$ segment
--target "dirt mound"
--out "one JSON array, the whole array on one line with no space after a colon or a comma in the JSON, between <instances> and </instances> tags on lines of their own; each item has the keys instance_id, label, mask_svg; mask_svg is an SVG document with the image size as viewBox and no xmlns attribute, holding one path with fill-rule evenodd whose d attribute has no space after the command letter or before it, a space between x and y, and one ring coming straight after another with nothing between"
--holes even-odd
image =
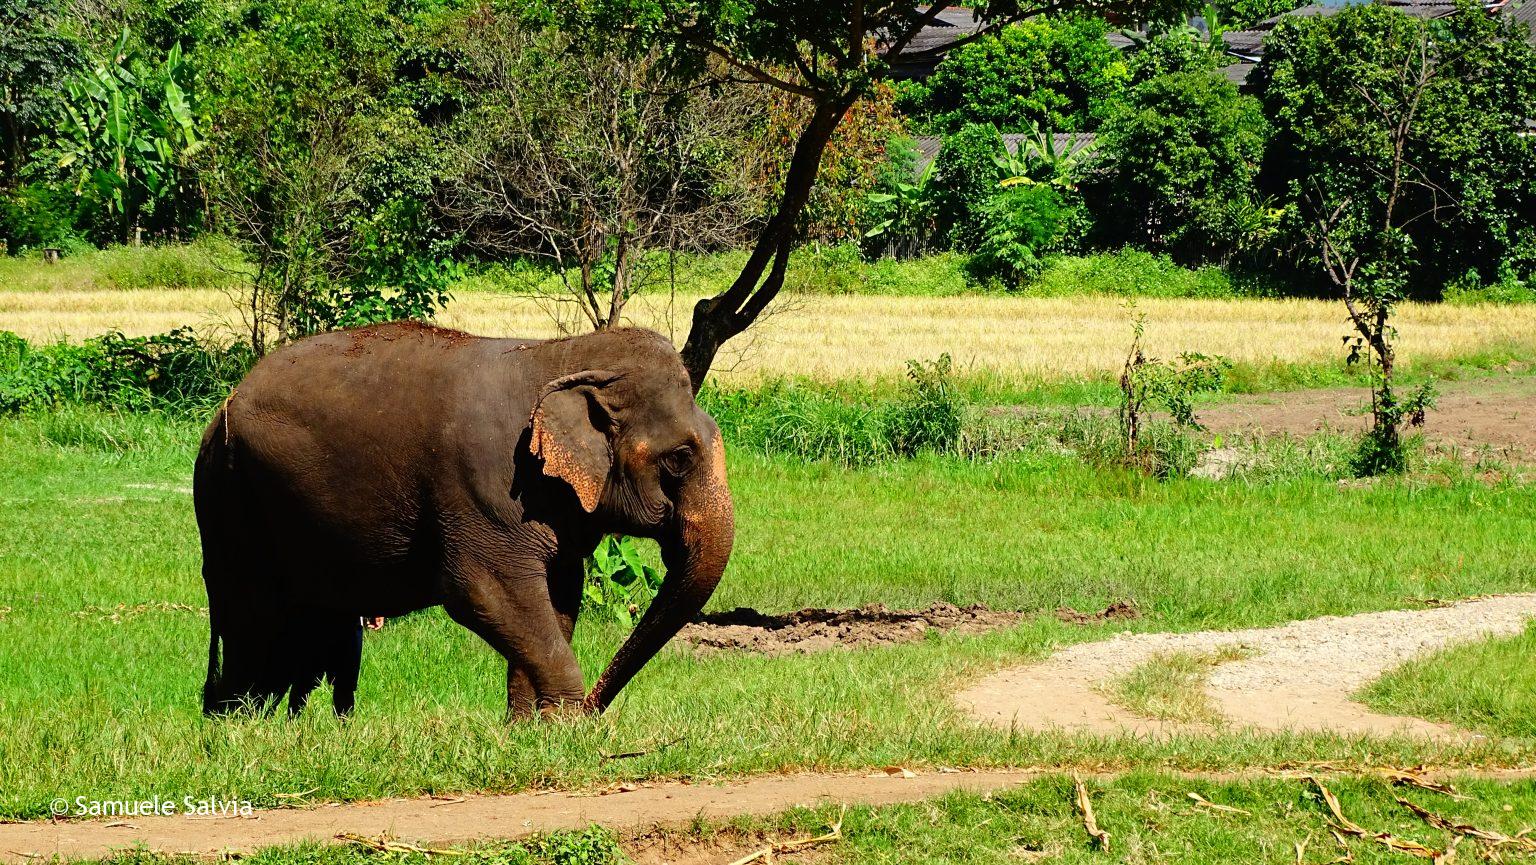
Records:
<instances>
[{"instance_id":1,"label":"dirt mound","mask_svg":"<svg viewBox=\"0 0 1536 865\"><path fill-rule=\"evenodd\" d=\"M1098 613L1085 613L1070 607L1059 607L1054 614L1058 620L1072 624L1090 624L1098 622L1135 620L1141 618L1140 610L1133 601L1116 601Z\"/></svg>"},{"instance_id":2,"label":"dirt mound","mask_svg":"<svg viewBox=\"0 0 1536 865\"><path fill-rule=\"evenodd\" d=\"M832 649L889 645L920 640L931 629L973 634L1015 625L1022 617L1020 612L996 611L980 604L963 607L938 602L922 610L890 610L880 603L850 610L834 610L811 608L773 616L746 607L708 615L682 629L678 638L700 651L734 650L773 655L809 653Z\"/></svg>"}]
</instances>

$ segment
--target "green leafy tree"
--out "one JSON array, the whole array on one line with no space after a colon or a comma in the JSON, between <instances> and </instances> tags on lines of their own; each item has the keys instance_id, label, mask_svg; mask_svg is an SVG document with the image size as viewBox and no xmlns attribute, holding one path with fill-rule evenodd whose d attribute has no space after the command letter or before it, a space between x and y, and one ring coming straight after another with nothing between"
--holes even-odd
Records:
<instances>
[{"instance_id":1,"label":"green leafy tree","mask_svg":"<svg viewBox=\"0 0 1536 865\"><path fill-rule=\"evenodd\" d=\"M927 95L919 109L927 115L933 127L951 133L970 123L989 123L1008 133L1040 127L1064 131L1085 131L1096 127L1100 112L1120 95L1130 78L1127 63L1121 52L1106 40L1110 26L1101 18L1082 14L1051 19L1036 19L1005 27L994 36L974 42L948 54L927 82Z\"/></svg>"},{"instance_id":2,"label":"green leafy tree","mask_svg":"<svg viewBox=\"0 0 1536 865\"><path fill-rule=\"evenodd\" d=\"M890 77L892 61L906 56L913 37L956 3L940 0L925 4L910 0L873 5L857 0L574 0L548 6L550 17L591 42L614 41L631 51L646 52L662 46L671 62L702 75L713 64L723 78L791 93L804 101L807 117L794 143L777 206L759 228L755 242L739 276L724 292L698 302L682 354L696 390L701 386L722 344L754 323L782 287L799 220L820 171L827 144L851 107L875 82ZM1010 23L1064 10L1111 11L1142 19L1173 17L1189 7L1185 0L1153 0L1113 3L1091 0L1035 5L1010 0L987 0L970 6L985 24L964 43L985 39Z\"/></svg>"},{"instance_id":3,"label":"green leafy tree","mask_svg":"<svg viewBox=\"0 0 1536 865\"><path fill-rule=\"evenodd\" d=\"M1255 183L1269 130L1258 100L1240 94L1232 83L1207 72L1180 72L1156 77L1135 87L1098 134L1099 174L1087 190L1102 243L1132 244L1175 253L1186 260L1223 259L1256 243L1265 234L1262 218L1257 225L1234 211L1263 216L1268 210L1256 201Z\"/></svg>"},{"instance_id":4,"label":"green leafy tree","mask_svg":"<svg viewBox=\"0 0 1536 865\"><path fill-rule=\"evenodd\" d=\"M1214 72L1217 68L1222 57L1191 27L1183 26L1144 37L1130 34L1135 41L1128 60L1129 83L1133 87L1167 74L1186 72Z\"/></svg>"},{"instance_id":5,"label":"green leafy tree","mask_svg":"<svg viewBox=\"0 0 1536 865\"><path fill-rule=\"evenodd\" d=\"M1346 338L1350 361L1366 363L1372 373L1371 428L1358 451L1357 471L1372 475L1404 468L1403 427L1421 422L1434 394L1428 386L1401 394L1396 385L1396 331L1392 319L1398 306L1429 273L1446 267L1436 259L1467 254L1446 242L1468 229L1467 220L1486 222L1483 251L1498 253L1509 238L1486 236L1513 227L1500 217L1501 206L1528 215L1530 207L1512 192L1503 168L1488 164L1485 151L1531 166L1529 144L1521 133L1533 106L1533 51L1507 29L1470 3L1447 19L1425 21L1385 7L1350 7L1335 17L1277 27L1274 43L1279 47L1264 92L1277 124L1275 172L1286 179L1292 229L1310 245L1319 268L1345 302L1352 333ZM1528 179L1515 180L1513 190L1529 190Z\"/></svg>"},{"instance_id":6,"label":"green leafy tree","mask_svg":"<svg viewBox=\"0 0 1536 865\"><path fill-rule=\"evenodd\" d=\"M48 128L55 122L59 111L58 96L68 78L84 66L84 46L77 40L60 31L57 0L0 0L0 187L10 191L20 184L23 169Z\"/></svg>"},{"instance_id":7,"label":"green leafy tree","mask_svg":"<svg viewBox=\"0 0 1536 865\"><path fill-rule=\"evenodd\" d=\"M1525 119L1536 115L1536 52L1517 25L1465 3L1452 16L1426 21L1377 4L1347 6L1336 16L1285 19L1268 38L1266 59L1254 77L1274 130L1261 181L1286 207L1286 238L1301 262L1316 251L1310 202L1321 190L1330 200L1384 206L1391 183L1390 165L1398 159L1412 174L1400 180L1393 207L1402 237L1389 245L1403 250L1397 292L1431 298L1452 280L1499 281L1506 272L1525 282L1536 274L1536 142L1525 134ZM1366 221L1385 225L1380 213Z\"/></svg>"},{"instance_id":8,"label":"green leafy tree","mask_svg":"<svg viewBox=\"0 0 1536 865\"><path fill-rule=\"evenodd\" d=\"M129 241L146 217L152 217L162 202L186 201L191 197L185 163L202 145L188 68L178 43L155 65L130 47L130 33L125 28L108 58L68 79L60 124L62 154L58 166L75 172L80 185L90 184L96 198L117 221L116 240Z\"/></svg>"},{"instance_id":9,"label":"green leafy tree","mask_svg":"<svg viewBox=\"0 0 1536 865\"><path fill-rule=\"evenodd\" d=\"M1223 20L1227 22L1232 29L1247 29L1253 27L1266 19L1284 14L1306 5L1306 0L1219 0L1215 5Z\"/></svg>"},{"instance_id":10,"label":"green leafy tree","mask_svg":"<svg viewBox=\"0 0 1536 865\"><path fill-rule=\"evenodd\" d=\"M442 168L430 130L422 122L443 97L407 77L424 50L414 43L431 38L408 7L374 0L264 0L245 7L245 25L200 49L213 113L218 119L199 167L221 227L243 246L256 267L245 305L248 334L259 353L272 344L319 330L401 318L428 318L444 301L455 270L447 258L454 239L426 207Z\"/></svg>"},{"instance_id":11,"label":"green leafy tree","mask_svg":"<svg viewBox=\"0 0 1536 865\"><path fill-rule=\"evenodd\" d=\"M1000 178L997 159L1007 154L1004 142L998 130L990 124L969 124L945 139L944 145L934 162L936 193L933 198L937 231L949 248L962 251L972 251L979 245L985 231L987 205L997 193Z\"/></svg>"}]
</instances>

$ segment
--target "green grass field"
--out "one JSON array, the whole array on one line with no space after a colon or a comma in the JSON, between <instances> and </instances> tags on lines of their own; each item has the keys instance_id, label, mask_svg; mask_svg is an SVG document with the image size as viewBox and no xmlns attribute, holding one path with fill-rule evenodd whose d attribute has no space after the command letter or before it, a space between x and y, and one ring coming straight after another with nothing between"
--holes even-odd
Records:
<instances>
[{"instance_id":1,"label":"green grass field","mask_svg":"<svg viewBox=\"0 0 1536 865\"><path fill-rule=\"evenodd\" d=\"M1536 679L1530 672L1536 669L1536 623L1522 634L1449 648L1385 675L1361 695L1367 703L1385 712L1420 716L1451 723L1496 736L1536 738Z\"/></svg>"},{"instance_id":2,"label":"green grass field","mask_svg":"<svg viewBox=\"0 0 1536 865\"><path fill-rule=\"evenodd\" d=\"M367 642L357 718L341 726L318 704L297 724L275 719L204 721L197 712L207 636L188 484L197 426L155 418L70 410L0 421L0 609L0 718L0 817L39 817L55 795L136 796L167 790L231 792L265 805L305 789L317 800L450 791L580 786L624 777L706 776L895 764L1238 767L1298 760L1506 765L1536 758L1532 739L1435 746L1308 736L1118 741L988 731L966 723L949 700L958 685L990 669L1039 656L1064 642L1103 637L1106 628L1065 625L1048 615L1031 616L1016 629L979 636L940 636L902 647L780 658L667 651L644 671L608 716L572 722L504 726L501 659L437 610L396 621ZM1412 478L1360 488L1304 479L1258 484L1190 480L1161 483L1043 451L986 461L928 457L855 471L733 452L730 462L740 530L735 558L712 606L769 610L882 603L897 609L943 600L1044 613L1064 604L1088 611L1131 596L1148 616L1115 629L1182 630L1267 625L1316 615L1409 606L1418 598L1536 589L1536 486ZM583 626L576 643L584 668L594 675L622 636L611 626ZM604 753L643 750L680 738L676 746L634 760L604 761Z\"/></svg>"}]
</instances>

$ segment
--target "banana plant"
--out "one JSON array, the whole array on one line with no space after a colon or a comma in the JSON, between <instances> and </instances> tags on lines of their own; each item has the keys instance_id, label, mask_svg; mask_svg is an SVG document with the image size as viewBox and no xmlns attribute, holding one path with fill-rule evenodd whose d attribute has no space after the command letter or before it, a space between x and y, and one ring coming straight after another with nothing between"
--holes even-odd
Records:
<instances>
[{"instance_id":1,"label":"banana plant","mask_svg":"<svg viewBox=\"0 0 1536 865\"><path fill-rule=\"evenodd\" d=\"M89 182L110 212L122 220L124 240L141 214L176 191L183 163L202 146L194 102L183 82L188 77L179 42L159 65L152 65L129 49L130 33L125 27L109 59L76 74L65 86L64 115L60 124L61 168L75 167L79 174L77 193Z\"/></svg>"},{"instance_id":2,"label":"banana plant","mask_svg":"<svg viewBox=\"0 0 1536 865\"><path fill-rule=\"evenodd\" d=\"M886 238L901 258L916 252L932 224L932 197L930 188L936 160L930 160L919 175L911 181L896 181L887 192L872 192L865 197L868 202L881 208L888 215L869 229L864 235L865 239Z\"/></svg>"},{"instance_id":3,"label":"banana plant","mask_svg":"<svg viewBox=\"0 0 1536 865\"><path fill-rule=\"evenodd\" d=\"M1045 184L1067 191L1076 189L1074 181L1085 155L1084 149L1073 150L1071 145L1058 149L1053 133L1035 128L1021 143L1016 151L1010 152L1006 148L993 159L1001 175L1000 186Z\"/></svg>"}]
</instances>

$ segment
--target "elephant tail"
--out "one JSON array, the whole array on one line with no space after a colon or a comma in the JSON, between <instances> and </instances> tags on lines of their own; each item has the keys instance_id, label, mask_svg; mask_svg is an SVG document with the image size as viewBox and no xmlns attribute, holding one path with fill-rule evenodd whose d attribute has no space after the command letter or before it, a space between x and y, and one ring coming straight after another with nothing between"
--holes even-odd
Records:
<instances>
[{"instance_id":1,"label":"elephant tail","mask_svg":"<svg viewBox=\"0 0 1536 865\"><path fill-rule=\"evenodd\" d=\"M216 615L211 607L210 612L210 633L207 672L202 696L203 712L209 715L217 713L222 707L225 701L221 693L219 670L220 652L219 654L220 638Z\"/></svg>"}]
</instances>

